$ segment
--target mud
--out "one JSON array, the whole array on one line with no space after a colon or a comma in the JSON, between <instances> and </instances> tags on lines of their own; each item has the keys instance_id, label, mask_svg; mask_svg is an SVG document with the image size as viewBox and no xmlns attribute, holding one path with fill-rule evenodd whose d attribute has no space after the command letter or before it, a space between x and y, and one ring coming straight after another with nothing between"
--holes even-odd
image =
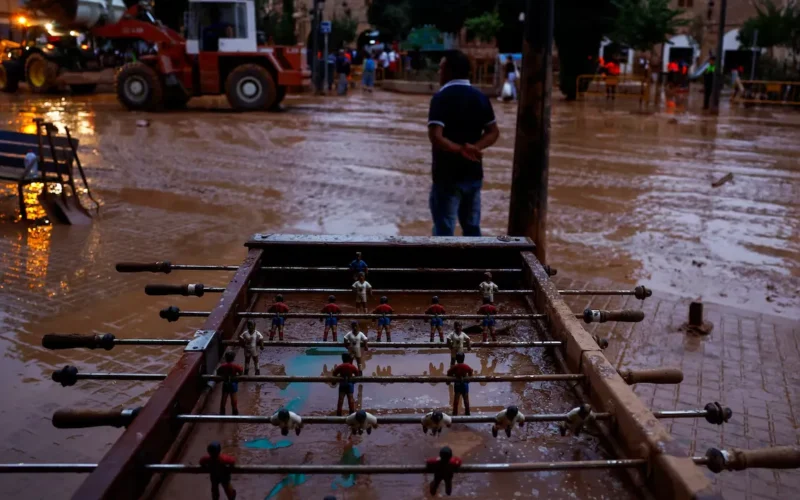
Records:
<instances>
[{"instance_id":1,"label":"mud","mask_svg":"<svg viewBox=\"0 0 800 500\"><path fill-rule=\"evenodd\" d=\"M115 429L57 432L48 422L53 410L61 406L134 406L143 402L153 387L143 384L87 382L66 390L52 385L48 372L67 363L98 371L165 371L180 352L161 348L118 348L112 352L48 351L39 347L41 334L51 332L109 332L128 337L187 337L200 323L192 319L169 325L156 317L158 309L173 304L185 309L209 309L216 297L162 299L142 296L141 287L149 282L224 284L227 273L174 273L170 275L121 276L112 271L115 261L168 259L178 263L238 263L243 255L242 242L253 232L343 233L423 235L431 233L427 201L430 155L425 128L428 97L379 93L327 100L289 96L285 113L231 114L223 99L201 99L184 112L152 115L122 112L112 95L68 96L0 95L0 121L6 129L35 132L31 119L39 115L71 130L81 141L81 156L102 211L95 224L86 228L24 224L16 211L15 185L0 185L0 347L4 358L0 440L6 461L97 461L120 432ZM719 118L701 114L693 105L670 101L641 110L635 101L554 103L551 152L548 262L563 276L580 277L593 285L643 283L656 291L800 319L800 191L800 113L782 109L723 109ZM513 151L514 107L497 103L495 107L502 134L499 143L487 153L483 224L486 235L505 233ZM0 477L0 491L5 497L63 498L82 478L68 475L48 477L47 483L30 476ZM417 431L389 428L383 437L369 440L346 457L387 451L390 442L417 443ZM466 426L460 431L481 451L485 432ZM560 449L531 426L521 441L543 440L546 451ZM448 406L443 387L431 387L431 405ZM253 411L270 410L278 391L266 393ZM500 360L497 369L533 369L534 364ZM328 437L329 458L349 449ZM712 189L711 182L732 171L734 181ZM413 493L422 487L401 477L397 486ZM398 408L414 407L383 398L374 402ZM314 412L327 408L332 393L325 393ZM487 460L507 443L489 443ZM546 482L556 488L565 476L555 475ZM475 400L475 406L497 406L500 402ZM523 497L534 493L526 484L518 484ZM28 216L41 217L41 209L33 205ZM147 129L135 125L144 117L151 121ZM431 370L427 363L413 364L414 370ZM387 358L392 369L401 373L399 364Z\"/></svg>"}]
</instances>

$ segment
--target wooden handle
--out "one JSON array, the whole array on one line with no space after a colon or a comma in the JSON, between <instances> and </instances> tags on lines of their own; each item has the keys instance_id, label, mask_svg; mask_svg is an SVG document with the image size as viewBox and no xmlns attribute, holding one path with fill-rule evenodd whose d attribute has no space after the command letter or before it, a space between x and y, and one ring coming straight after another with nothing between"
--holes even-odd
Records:
<instances>
[{"instance_id":1,"label":"wooden handle","mask_svg":"<svg viewBox=\"0 0 800 500\"><path fill-rule=\"evenodd\" d=\"M145 286L145 294L153 296L178 295L187 296L194 296L201 297L204 293L204 284L198 284L174 285L158 284L149 284Z\"/></svg>"},{"instance_id":2,"label":"wooden handle","mask_svg":"<svg viewBox=\"0 0 800 500\"><path fill-rule=\"evenodd\" d=\"M102 348L106 350L111 350L114 346L115 335L111 334L90 335L72 334L45 334L42 340L42 346L51 350L58 350L78 348L86 348L91 349Z\"/></svg>"},{"instance_id":3,"label":"wooden handle","mask_svg":"<svg viewBox=\"0 0 800 500\"><path fill-rule=\"evenodd\" d=\"M171 270L171 265L169 261L161 261L159 262L147 263L125 262L117 263L116 268L117 272L124 273L136 273L140 272L163 273L168 274Z\"/></svg>"},{"instance_id":4,"label":"wooden handle","mask_svg":"<svg viewBox=\"0 0 800 500\"><path fill-rule=\"evenodd\" d=\"M99 427L104 426L119 427L128 426L139 412L140 408L135 409L95 410L59 409L53 414L52 421L54 427L62 429L82 428Z\"/></svg>"},{"instance_id":5,"label":"wooden handle","mask_svg":"<svg viewBox=\"0 0 800 500\"><path fill-rule=\"evenodd\" d=\"M641 383L666 384L680 384L683 380L683 374L680 369L672 368L659 368L655 369L629 370L620 372L620 376L630 385Z\"/></svg>"},{"instance_id":6,"label":"wooden handle","mask_svg":"<svg viewBox=\"0 0 800 500\"><path fill-rule=\"evenodd\" d=\"M706 454L709 469L715 472L720 472L724 470L742 470L752 468L783 469L791 469L800 468L800 446L783 446L750 450L734 449L726 451L713 448L709 449Z\"/></svg>"},{"instance_id":7,"label":"wooden handle","mask_svg":"<svg viewBox=\"0 0 800 500\"><path fill-rule=\"evenodd\" d=\"M622 322L641 322L645 316L644 312L640 310L601 310L585 309L583 315L584 323L603 323L611 321Z\"/></svg>"}]
</instances>

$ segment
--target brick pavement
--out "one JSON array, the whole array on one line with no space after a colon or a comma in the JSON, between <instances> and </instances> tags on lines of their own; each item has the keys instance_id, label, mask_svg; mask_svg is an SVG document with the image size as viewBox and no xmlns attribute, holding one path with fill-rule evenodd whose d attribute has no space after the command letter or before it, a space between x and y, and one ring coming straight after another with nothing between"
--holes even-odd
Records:
<instances>
[{"instance_id":1,"label":"brick pavement","mask_svg":"<svg viewBox=\"0 0 800 500\"><path fill-rule=\"evenodd\" d=\"M635 387L635 392L651 409L670 410L698 408L715 401L732 408L734 415L730 423L719 426L709 424L702 419L668 420L663 421L687 455L704 454L707 447L731 447L752 448L800 444L800 431L797 424L800 417L800 375L795 368L800 362L800 324L775 316L753 313L714 304L705 304L705 318L715 326L708 336L702 337L685 334L678 329L687 320L689 300L655 290L653 297L641 303L633 297L567 297L567 303L576 311L589 307L614 309L633 308L646 310L646 320L638 324L612 323L588 325L589 332L608 338L610 345L605 354L618 369L631 369L661 366L681 367L685 377L682 384L673 386L644 384ZM773 499L795 497L800 491L800 471L751 470L710 476L727 499ZM560 288L590 287L591 283L562 277L556 280Z\"/></svg>"}]
</instances>

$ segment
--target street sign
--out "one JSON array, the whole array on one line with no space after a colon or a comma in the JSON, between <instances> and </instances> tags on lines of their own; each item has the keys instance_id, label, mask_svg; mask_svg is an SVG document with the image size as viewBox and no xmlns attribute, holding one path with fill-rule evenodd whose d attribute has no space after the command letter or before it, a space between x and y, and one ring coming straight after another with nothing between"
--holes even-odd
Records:
<instances>
[{"instance_id":1,"label":"street sign","mask_svg":"<svg viewBox=\"0 0 800 500\"><path fill-rule=\"evenodd\" d=\"M320 24L320 32L324 34L330 34L332 30L332 25L331 21L321 21Z\"/></svg>"}]
</instances>

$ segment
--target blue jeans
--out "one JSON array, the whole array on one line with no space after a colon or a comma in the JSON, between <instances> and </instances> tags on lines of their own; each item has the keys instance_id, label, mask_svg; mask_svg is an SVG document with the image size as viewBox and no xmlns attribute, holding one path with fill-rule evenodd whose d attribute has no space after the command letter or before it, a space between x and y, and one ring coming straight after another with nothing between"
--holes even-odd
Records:
<instances>
[{"instance_id":1,"label":"blue jeans","mask_svg":"<svg viewBox=\"0 0 800 500\"><path fill-rule=\"evenodd\" d=\"M429 203L433 221L433 236L454 236L457 217L461 226L464 236L481 236L480 224L481 214L481 193L482 181L470 181L453 184L433 184L430 194Z\"/></svg>"}]
</instances>

